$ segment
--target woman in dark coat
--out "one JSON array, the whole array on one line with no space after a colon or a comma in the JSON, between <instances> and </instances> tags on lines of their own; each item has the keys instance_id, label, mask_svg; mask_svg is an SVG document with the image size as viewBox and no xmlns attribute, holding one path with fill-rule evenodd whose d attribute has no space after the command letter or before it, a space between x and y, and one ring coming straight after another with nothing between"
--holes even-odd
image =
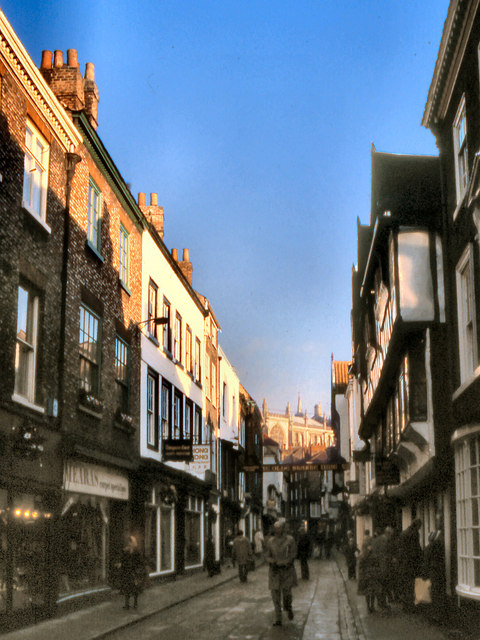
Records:
<instances>
[{"instance_id":1,"label":"woman in dark coat","mask_svg":"<svg viewBox=\"0 0 480 640\"><path fill-rule=\"evenodd\" d=\"M146 570L144 559L138 548L137 539L133 536L129 536L127 544L122 553L120 569L120 593L125 596L125 600L124 609L129 609L130 597L133 597L133 607L137 609L138 601L138 596L143 590L145 584Z\"/></svg>"}]
</instances>

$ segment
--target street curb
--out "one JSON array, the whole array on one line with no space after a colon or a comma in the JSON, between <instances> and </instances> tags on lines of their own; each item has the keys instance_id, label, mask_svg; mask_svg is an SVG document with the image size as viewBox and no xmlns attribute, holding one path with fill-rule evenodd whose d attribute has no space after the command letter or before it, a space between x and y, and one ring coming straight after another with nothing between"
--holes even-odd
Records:
<instances>
[{"instance_id":1,"label":"street curb","mask_svg":"<svg viewBox=\"0 0 480 640\"><path fill-rule=\"evenodd\" d=\"M91 635L87 640L102 640L121 630L131 627L152 617L177 605L188 601L199 595L210 591L239 577L235 574L215 583L208 587L191 593L175 601L160 607L143 615L140 615L134 619L127 621L100 633L100 634Z\"/></svg>"},{"instance_id":2,"label":"street curb","mask_svg":"<svg viewBox=\"0 0 480 640\"><path fill-rule=\"evenodd\" d=\"M355 603L351 600L347 586L347 579L339 562L337 553L333 553L336 564L343 583L343 588L349 608L352 614L356 633L358 640L371 640L370 637L363 624L362 618Z\"/></svg>"}]
</instances>

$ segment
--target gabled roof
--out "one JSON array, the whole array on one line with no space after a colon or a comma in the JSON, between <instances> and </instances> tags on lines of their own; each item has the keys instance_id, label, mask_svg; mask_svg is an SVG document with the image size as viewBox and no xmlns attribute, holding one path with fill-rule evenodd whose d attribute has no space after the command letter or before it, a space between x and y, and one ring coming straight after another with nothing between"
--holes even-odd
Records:
<instances>
[{"instance_id":1,"label":"gabled roof","mask_svg":"<svg viewBox=\"0 0 480 640\"><path fill-rule=\"evenodd\" d=\"M332 388L336 391L341 393L345 391L348 385L349 379L350 379L349 368L351 364L351 361L332 361Z\"/></svg>"}]
</instances>

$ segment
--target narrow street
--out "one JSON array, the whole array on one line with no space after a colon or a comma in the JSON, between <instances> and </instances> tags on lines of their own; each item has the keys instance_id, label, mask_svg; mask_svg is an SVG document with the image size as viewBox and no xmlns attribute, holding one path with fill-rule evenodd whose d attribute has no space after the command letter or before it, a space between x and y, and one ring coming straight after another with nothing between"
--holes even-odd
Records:
<instances>
[{"instance_id":1,"label":"narrow street","mask_svg":"<svg viewBox=\"0 0 480 640\"><path fill-rule=\"evenodd\" d=\"M327 560L311 562L311 579L307 581L300 580L294 591L294 620L290 621L284 616L283 627L273 627L274 612L271 597L267 587L268 581L266 565L249 574L248 583L241 583L236 579L222 585L216 589L173 607L108 636L120 640L139 638L150 640L160 637L164 640L195 639L226 640L284 638L289 640L318 638L331 640L357 638L357 635L347 635L343 609L346 602L345 590L335 563ZM139 616L142 611L140 600Z\"/></svg>"}]
</instances>

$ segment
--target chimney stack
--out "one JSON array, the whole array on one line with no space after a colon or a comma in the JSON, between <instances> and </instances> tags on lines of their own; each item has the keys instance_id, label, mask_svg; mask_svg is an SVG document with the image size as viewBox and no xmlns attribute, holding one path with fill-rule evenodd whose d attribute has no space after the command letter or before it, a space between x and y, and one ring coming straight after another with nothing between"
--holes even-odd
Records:
<instances>
[{"instance_id":1,"label":"chimney stack","mask_svg":"<svg viewBox=\"0 0 480 640\"><path fill-rule=\"evenodd\" d=\"M175 260L175 262L179 262L178 261L177 249L176 248L172 248L171 252L173 260Z\"/></svg>"},{"instance_id":2,"label":"chimney stack","mask_svg":"<svg viewBox=\"0 0 480 640\"><path fill-rule=\"evenodd\" d=\"M84 84L85 108L85 112L93 128L96 130L98 125L98 108L99 98L98 89L95 80L95 75L94 64L90 62L91 63L86 63L85 69Z\"/></svg>"},{"instance_id":3,"label":"chimney stack","mask_svg":"<svg viewBox=\"0 0 480 640\"><path fill-rule=\"evenodd\" d=\"M178 263L181 270L184 276L192 287L193 275L193 269L192 264L189 260L189 249L184 247L183 252L183 260Z\"/></svg>"},{"instance_id":4,"label":"chimney stack","mask_svg":"<svg viewBox=\"0 0 480 640\"><path fill-rule=\"evenodd\" d=\"M40 69L43 77L64 107L70 112L84 110L93 128L97 128L98 105L99 99L98 90L94 78L94 64L86 63L85 78L80 73L76 49L68 49L66 53L66 65L63 60L63 52L59 50L54 50L52 66L52 51L43 50Z\"/></svg>"},{"instance_id":5,"label":"chimney stack","mask_svg":"<svg viewBox=\"0 0 480 640\"><path fill-rule=\"evenodd\" d=\"M59 50L54 51L52 68L52 52L43 50L40 70L43 77L64 107L70 112L84 109L85 103L83 80L78 66L77 53L74 49L67 50L67 61L65 66L63 62L63 52Z\"/></svg>"},{"instance_id":6,"label":"chimney stack","mask_svg":"<svg viewBox=\"0 0 480 640\"><path fill-rule=\"evenodd\" d=\"M145 193L142 192L138 194L138 205L148 221L157 232L163 241L164 235L164 208L158 205L158 200L157 193L150 193L150 204L148 207L145 203Z\"/></svg>"}]
</instances>

